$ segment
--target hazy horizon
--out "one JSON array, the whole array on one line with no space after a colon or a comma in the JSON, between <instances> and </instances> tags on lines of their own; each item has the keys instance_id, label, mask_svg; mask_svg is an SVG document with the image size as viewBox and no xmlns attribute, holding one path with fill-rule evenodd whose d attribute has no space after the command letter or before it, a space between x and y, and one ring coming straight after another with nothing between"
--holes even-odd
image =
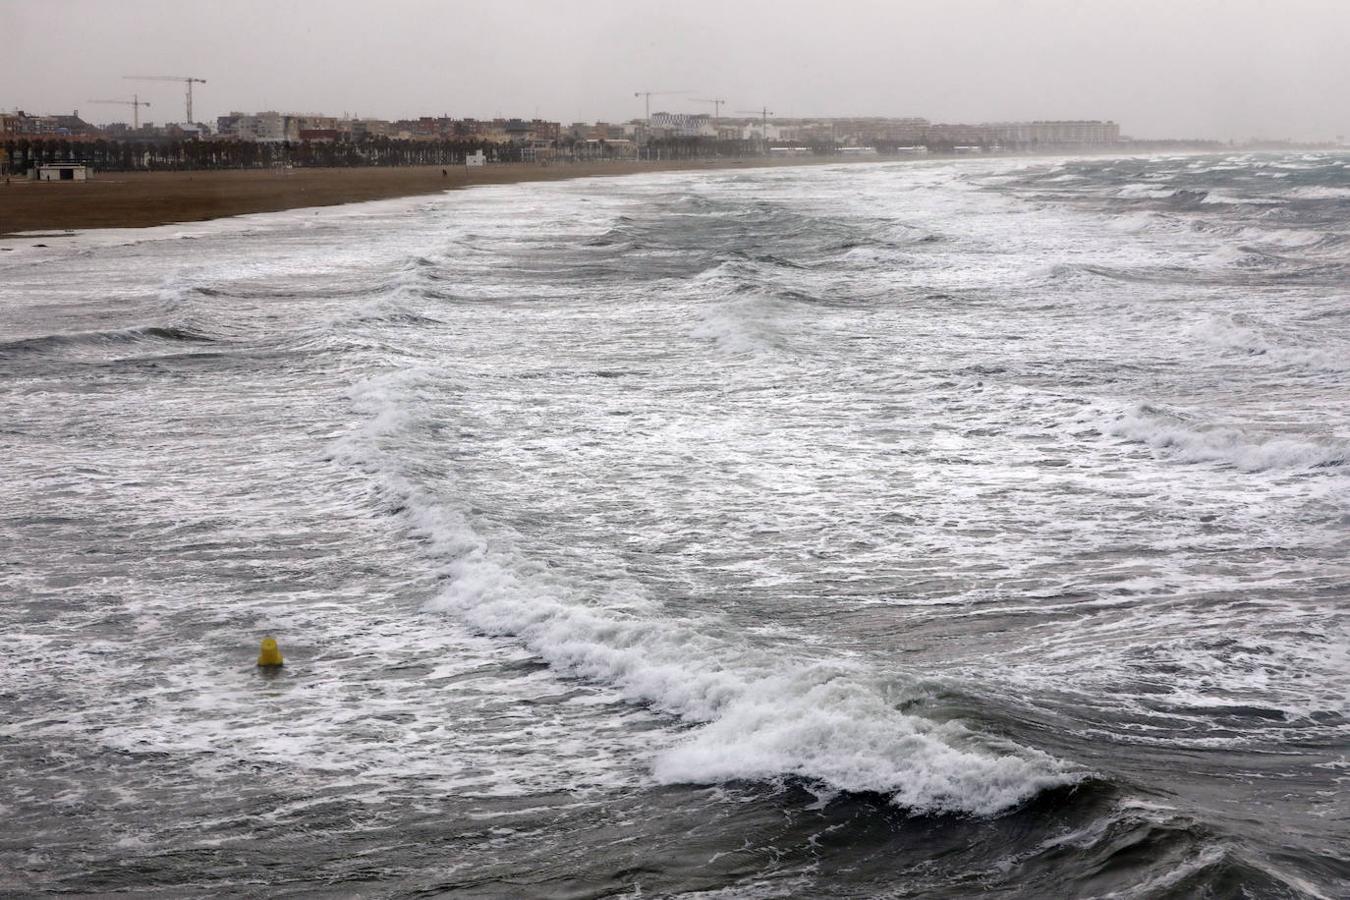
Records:
<instances>
[{"instance_id":1,"label":"hazy horizon","mask_svg":"<svg viewBox=\"0 0 1350 900\"><path fill-rule=\"evenodd\" d=\"M1131 137L1332 140L1350 133L1350 111L1340 93L1350 79L1350 5L1332 0L1137 2L1128 5L1057 0L959 0L942 4L852 2L826 12L813 2L667 3L591 1L568 6L502 5L457 9L423 0L387 4L378 11L350 2L191 4L131 0L113 5L78 0L50 7L0 2L0 32L10 37L0 68L0 108L46 114L75 111L94 123L130 120L129 109L89 101L138 95L153 104L141 117L161 124L183 119L181 85L126 81L125 74L194 75L208 80L194 91L195 119L210 122L231 110L340 113L392 119L422 115L538 117L558 121L623 121L643 115L642 90L688 92L652 97L652 110L713 111L696 98L726 98L724 113L766 105L779 116L920 116L939 123L1048 119L1112 119Z\"/></svg>"}]
</instances>

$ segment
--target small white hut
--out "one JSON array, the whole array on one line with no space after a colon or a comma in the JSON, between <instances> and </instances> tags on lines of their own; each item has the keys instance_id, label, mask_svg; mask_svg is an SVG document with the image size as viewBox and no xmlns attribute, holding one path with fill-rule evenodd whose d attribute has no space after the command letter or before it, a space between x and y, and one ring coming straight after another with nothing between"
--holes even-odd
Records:
<instances>
[{"instance_id":1,"label":"small white hut","mask_svg":"<svg viewBox=\"0 0 1350 900\"><path fill-rule=\"evenodd\" d=\"M76 163L53 163L39 165L32 170L34 180L41 181L88 181L92 176L93 172L92 168L84 164Z\"/></svg>"}]
</instances>

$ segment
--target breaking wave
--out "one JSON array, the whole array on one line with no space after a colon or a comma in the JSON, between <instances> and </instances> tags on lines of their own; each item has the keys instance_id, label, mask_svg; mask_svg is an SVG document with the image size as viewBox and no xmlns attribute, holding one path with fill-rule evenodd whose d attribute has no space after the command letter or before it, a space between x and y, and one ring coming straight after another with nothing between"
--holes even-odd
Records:
<instances>
[{"instance_id":1,"label":"breaking wave","mask_svg":"<svg viewBox=\"0 0 1350 900\"><path fill-rule=\"evenodd\" d=\"M1276 340L1255 329L1241 324L1229 318L1213 317L1191 329L1201 339L1215 346L1280 367L1335 373L1350 371L1350 356L1336 353L1320 348Z\"/></svg>"},{"instance_id":2,"label":"breaking wave","mask_svg":"<svg viewBox=\"0 0 1350 900\"><path fill-rule=\"evenodd\" d=\"M39 353L66 348L91 347L132 344L146 342L207 343L216 339L198 332L171 326L146 325L114 330L45 335L9 341L0 343L0 356L25 353Z\"/></svg>"},{"instance_id":3,"label":"breaking wave","mask_svg":"<svg viewBox=\"0 0 1350 900\"><path fill-rule=\"evenodd\" d=\"M464 514L404 473L398 459L380 448L383 437L417 425L405 402L421 375L406 373L368 381L353 392L357 408L370 417L365 431L335 444L333 456L372 475L384 500L443 566L448 583L429 608L452 613L483 634L513 638L560 673L607 685L629 702L649 705L699 727L655 758L652 773L664 783L704 783L796 777L837 790L886 794L896 806L917 812L992 815L1028 800L1043 790L1074 783L1083 776L1046 754L970 732L956 722L938 722L901 712L902 687L887 685L861 665L770 650L731 640L718 620L674 620L642 597L626 597L623 610L592 605L499 542L486 539Z\"/></svg>"},{"instance_id":4,"label":"breaking wave","mask_svg":"<svg viewBox=\"0 0 1350 900\"><path fill-rule=\"evenodd\" d=\"M1279 437L1255 437L1232 428L1196 426L1181 417L1145 404L1137 404L1126 411L1105 419L1099 427L1103 433L1147 446L1160 452L1166 459L1184 463L1215 463L1232 466L1242 471L1341 469L1350 461L1350 445L1340 441L1329 440L1325 442Z\"/></svg>"}]
</instances>

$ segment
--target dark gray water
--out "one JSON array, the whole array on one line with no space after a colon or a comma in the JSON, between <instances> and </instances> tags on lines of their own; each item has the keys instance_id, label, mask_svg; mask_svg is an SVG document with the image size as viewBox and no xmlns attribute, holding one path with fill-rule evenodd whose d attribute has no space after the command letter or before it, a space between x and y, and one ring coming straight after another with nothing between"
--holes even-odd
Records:
<instances>
[{"instance_id":1,"label":"dark gray water","mask_svg":"<svg viewBox=\"0 0 1350 900\"><path fill-rule=\"evenodd\" d=\"M7 654L0 672L0 889L12 894L612 896L1346 897L1350 582L1350 157L1309 155L872 165L700 173L481 188L438 197L83 237L0 253L0 608ZM276 635L289 664L270 678L252 665L261 636Z\"/></svg>"}]
</instances>

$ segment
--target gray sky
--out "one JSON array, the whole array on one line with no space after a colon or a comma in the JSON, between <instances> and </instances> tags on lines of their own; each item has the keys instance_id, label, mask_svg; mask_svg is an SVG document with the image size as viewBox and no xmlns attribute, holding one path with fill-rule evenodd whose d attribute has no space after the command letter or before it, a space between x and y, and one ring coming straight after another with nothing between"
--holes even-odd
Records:
<instances>
[{"instance_id":1,"label":"gray sky","mask_svg":"<svg viewBox=\"0 0 1350 900\"><path fill-rule=\"evenodd\" d=\"M140 95L154 104L143 116L159 123L183 119L182 88L176 84L123 81L127 74L197 75L209 80L195 89L195 118L206 121L231 110L348 113L387 118L434 114L619 121L643 114L635 90L690 90L686 96L653 97L653 110L712 111L691 98L725 97L731 110L767 106L781 115L915 115L946 123L1052 118L1111 118L1134 137L1287 137L1323 140L1350 134L1350 0L663 0L326 0L317 3L292 0L52 0L0 0L0 108L42 113L80 111L93 122L129 120L129 108L88 105L88 99Z\"/></svg>"}]
</instances>

